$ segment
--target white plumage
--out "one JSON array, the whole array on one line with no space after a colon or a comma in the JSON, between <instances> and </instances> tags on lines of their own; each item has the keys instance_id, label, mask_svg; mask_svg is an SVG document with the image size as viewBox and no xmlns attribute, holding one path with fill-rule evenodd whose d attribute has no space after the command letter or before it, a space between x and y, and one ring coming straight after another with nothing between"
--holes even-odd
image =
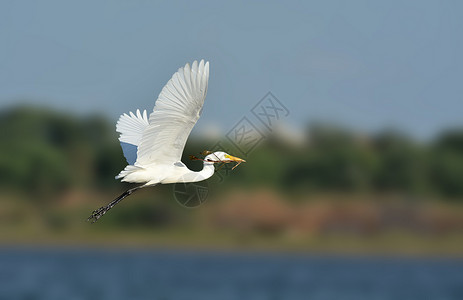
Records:
<instances>
[{"instance_id":1,"label":"white plumage","mask_svg":"<svg viewBox=\"0 0 463 300\"><path fill-rule=\"evenodd\" d=\"M149 125L143 133L141 142L137 154L137 160L135 165L144 165L156 162L167 162L174 163L180 160L186 141L190 133L200 116L206 95L207 91L209 75L209 63L203 60L198 64L195 60L191 67L187 64L176 72L162 90L152 112L149 117Z\"/></svg>"},{"instance_id":2,"label":"white plumage","mask_svg":"<svg viewBox=\"0 0 463 300\"><path fill-rule=\"evenodd\" d=\"M124 113L125 114L121 115L116 125L116 131L120 133L119 141L137 146L139 145L142 137L143 132L149 123L146 110L144 110L142 114L138 108L135 114L129 111L129 115Z\"/></svg>"},{"instance_id":3,"label":"white plumage","mask_svg":"<svg viewBox=\"0 0 463 300\"><path fill-rule=\"evenodd\" d=\"M95 221L116 204L139 188L160 183L193 182L204 180L214 175L214 163L243 162L245 161L223 152L210 153L203 159L204 163L203 169L198 172L190 171L180 160L189 134L200 117L207 92L209 75L209 62L199 61L194 61L192 65L187 64L176 72L163 88L156 102L152 112L148 118L146 110L122 115L117 122L116 129L120 134L119 139L124 150L124 154L129 164L115 178L126 182L143 183L145 184L127 191L109 204L95 211L90 218Z\"/></svg>"},{"instance_id":4,"label":"white plumage","mask_svg":"<svg viewBox=\"0 0 463 300\"><path fill-rule=\"evenodd\" d=\"M130 115L122 114L115 129L121 134L119 140L138 147L135 163L126 167L116 178L123 181L140 183L145 182L150 184L159 183L169 183L173 180L170 175L180 176L179 181L192 180L191 176L186 176L189 170L180 162L181 156L188 137L190 133L200 116L206 95L209 75L209 63L201 60L199 64L195 60L191 66L187 64L175 73L162 90L147 121L145 110L143 116L138 109L135 115L130 111ZM194 176L197 181L204 179L200 173L195 172ZM166 168L170 168L173 174L165 173Z\"/></svg>"}]
</instances>

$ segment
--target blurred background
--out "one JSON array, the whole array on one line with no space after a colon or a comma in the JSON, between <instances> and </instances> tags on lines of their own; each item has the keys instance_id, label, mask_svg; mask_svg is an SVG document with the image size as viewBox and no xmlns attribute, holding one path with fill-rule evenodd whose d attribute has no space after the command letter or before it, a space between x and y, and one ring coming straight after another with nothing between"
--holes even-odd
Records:
<instances>
[{"instance_id":1,"label":"blurred background","mask_svg":"<svg viewBox=\"0 0 463 300\"><path fill-rule=\"evenodd\" d=\"M413 299L463 299L463 105L461 81L463 77L463 5L456 1L393 1L374 3L368 1L280 2L249 3L122 1L81 1L73 3L50 1L1 1L0 6L0 251L0 298L11 299ZM114 126L120 114L140 108L150 112L161 89L178 67L199 58L211 61L211 75L203 114L188 141L183 161L194 170L200 170L202 163L188 161L188 156L207 150L225 150L248 161L232 171L226 167L200 186L159 186L137 192L91 226L86 220L90 213L132 186L113 179L126 165ZM182 205L179 192L203 199L202 205ZM251 134L244 140L236 134L241 131Z\"/></svg>"}]
</instances>

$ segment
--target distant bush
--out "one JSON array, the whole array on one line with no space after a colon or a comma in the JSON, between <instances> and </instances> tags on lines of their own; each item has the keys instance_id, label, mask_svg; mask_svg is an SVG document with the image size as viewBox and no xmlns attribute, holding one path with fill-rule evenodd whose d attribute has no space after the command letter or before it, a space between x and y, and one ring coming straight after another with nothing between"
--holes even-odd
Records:
<instances>
[{"instance_id":1,"label":"distant bush","mask_svg":"<svg viewBox=\"0 0 463 300\"><path fill-rule=\"evenodd\" d=\"M425 193L451 198L463 198L463 130L448 130L429 143L419 143L399 132L389 131L370 136L356 134L338 127L328 126L311 126L307 132L309 142L304 146L294 147L286 144L275 136L269 136L261 146L252 153L249 162L233 171L234 176L225 179L229 182L244 185L264 185L291 191L307 192L330 192L334 191L351 192L400 192L416 194ZM0 187L31 193L42 199L72 187L95 187L104 189L115 186L114 177L126 165L113 125L101 117L78 118L70 115L35 109L18 108L0 113ZM200 146L198 141L190 139L184 156L206 149L207 145ZM146 222L157 222L158 216L146 215ZM202 167L196 162L186 162L196 169Z\"/></svg>"}]
</instances>

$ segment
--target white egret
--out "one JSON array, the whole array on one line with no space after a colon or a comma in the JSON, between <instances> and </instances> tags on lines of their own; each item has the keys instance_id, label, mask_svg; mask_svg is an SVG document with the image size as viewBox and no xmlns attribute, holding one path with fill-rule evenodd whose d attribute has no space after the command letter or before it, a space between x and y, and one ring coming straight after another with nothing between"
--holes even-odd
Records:
<instances>
[{"instance_id":1,"label":"white egret","mask_svg":"<svg viewBox=\"0 0 463 300\"><path fill-rule=\"evenodd\" d=\"M144 184L126 191L107 205L95 210L87 220L95 222L109 210L122 200L140 188L162 184L182 182L196 182L210 178L215 172L214 164L234 162L238 164L246 161L223 152L204 151L205 158L201 159L194 157L190 158L204 161L203 169L198 172L191 171L181 161L182 153L189 135L201 114L208 87L209 71L209 62L199 61L194 61L191 67L188 63L176 72L163 88L156 102L152 113L148 117L146 111L126 114L121 115L116 126L116 131L120 133L119 139L126 158L129 164L115 177L123 182L140 183Z\"/></svg>"}]
</instances>

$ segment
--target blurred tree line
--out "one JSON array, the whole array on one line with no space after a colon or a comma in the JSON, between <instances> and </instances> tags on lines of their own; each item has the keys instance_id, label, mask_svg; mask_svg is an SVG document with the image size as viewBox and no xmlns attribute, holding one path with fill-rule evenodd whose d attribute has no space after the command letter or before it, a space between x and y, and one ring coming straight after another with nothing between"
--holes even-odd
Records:
<instances>
[{"instance_id":1,"label":"blurred tree line","mask_svg":"<svg viewBox=\"0 0 463 300\"><path fill-rule=\"evenodd\" d=\"M47 197L72 187L104 187L113 183L115 173L124 167L124 162L117 138L112 125L106 120L98 116L80 118L47 110L26 108L17 108L0 114L0 173L0 185L3 189L18 190L38 196Z\"/></svg>"},{"instance_id":2,"label":"blurred tree line","mask_svg":"<svg viewBox=\"0 0 463 300\"><path fill-rule=\"evenodd\" d=\"M443 132L433 140L426 142L418 142L400 132L393 130L388 130L369 136L356 134L336 127L315 125L310 127L308 131L309 141L305 148L289 156L291 158L283 168L281 180L279 184L289 189L297 189L313 191L326 191L330 190L346 192L355 192L362 191L382 193L404 193L408 195L430 195L452 199L463 196L463 130L450 130ZM285 151L283 145L279 145L283 155ZM272 143L278 144L277 140Z\"/></svg>"},{"instance_id":3,"label":"blurred tree line","mask_svg":"<svg viewBox=\"0 0 463 300\"><path fill-rule=\"evenodd\" d=\"M289 192L307 193L316 192L371 192L375 193L398 192L416 195L424 194L446 199L462 199L463 193L463 129L445 131L430 142L418 142L398 131L387 131L369 136L361 135L334 126L314 125L307 129L308 138L304 145L290 146L276 136L269 136L259 148L251 153L248 162L235 170L239 175L226 178L231 184L272 186ZM113 177L126 165L113 124L98 116L82 118L46 110L26 108L18 108L0 113L0 187L4 190L20 191L44 198L57 194L70 188L82 188L111 189L117 184ZM184 157L203 150L213 143L189 139ZM199 165L193 165L198 170Z\"/></svg>"}]
</instances>

